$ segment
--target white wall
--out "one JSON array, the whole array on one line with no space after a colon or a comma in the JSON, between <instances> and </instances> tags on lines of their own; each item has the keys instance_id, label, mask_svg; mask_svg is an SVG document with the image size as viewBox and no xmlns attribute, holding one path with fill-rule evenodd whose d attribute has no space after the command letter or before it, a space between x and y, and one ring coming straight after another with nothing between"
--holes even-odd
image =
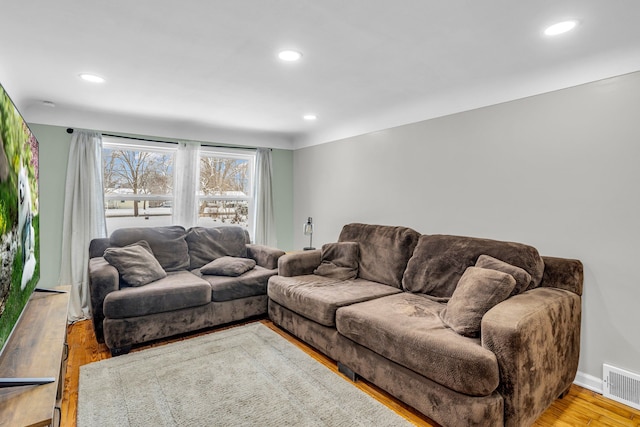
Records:
<instances>
[{"instance_id":1,"label":"white wall","mask_svg":"<svg viewBox=\"0 0 640 427\"><path fill-rule=\"evenodd\" d=\"M541 254L580 259L585 266L581 358L579 368L581 377L597 381L602 376L601 365L605 362L640 373L640 309L640 277L637 273L640 236L640 72L537 96L294 151L294 218L295 244L298 249L307 244L301 231L306 216L313 216L315 224L314 246L336 240L343 223L358 222L409 226L425 234L447 233L523 242L537 247Z\"/></svg>"}]
</instances>

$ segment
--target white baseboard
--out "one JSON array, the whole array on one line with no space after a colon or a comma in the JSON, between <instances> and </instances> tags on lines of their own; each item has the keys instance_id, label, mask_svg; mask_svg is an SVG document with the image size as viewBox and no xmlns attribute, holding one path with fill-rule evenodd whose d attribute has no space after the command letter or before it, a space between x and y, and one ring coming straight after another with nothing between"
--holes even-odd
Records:
<instances>
[{"instance_id":1,"label":"white baseboard","mask_svg":"<svg viewBox=\"0 0 640 427\"><path fill-rule=\"evenodd\" d=\"M595 392L601 394L603 393L602 379L582 372L578 371L575 378L574 383L575 384Z\"/></svg>"}]
</instances>

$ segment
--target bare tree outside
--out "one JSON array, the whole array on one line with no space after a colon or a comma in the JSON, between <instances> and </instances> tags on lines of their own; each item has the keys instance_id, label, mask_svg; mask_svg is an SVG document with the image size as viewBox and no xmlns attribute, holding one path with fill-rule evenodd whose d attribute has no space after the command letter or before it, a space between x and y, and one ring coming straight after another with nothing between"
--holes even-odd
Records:
<instances>
[{"instance_id":1,"label":"bare tree outside","mask_svg":"<svg viewBox=\"0 0 640 427\"><path fill-rule=\"evenodd\" d=\"M200 188L204 195L224 195L225 192L241 192L246 195L248 191L248 161L230 158L213 157L203 156L200 161Z\"/></svg>"},{"instance_id":2,"label":"bare tree outside","mask_svg":"<svg viewBox=\"0 0 640 427\"><path fill-rule=\"evenodd\" d=\"M131 195L154 194L169 194L172 187L172 175L171 171L172 155L164 153L138 150L117 150L105 149L103 153L104 187L116 190L129 190ZM133 199L133 217L139 217L139 200ZM146 199L142 208L146 208Z\"/></svg>"},{"instance_id":3,"label":"bare tree outside","mask_svg":"<svg viewBox=\"0 0 640 427\"><path fill-rule=\"evenodd\" d=\"M113 155L113 150L104 149L103 152L102 163L103 161L103 184L105 188L115 188L117 184L116 183L114 173L116 156Z\"/></svg>"},{"instance_id":4,"label":"bare tree outside","mask_svg":"<svg viewBox=\"0 0 640 427\"><path fill-rule=\"evenodd\" d=\"M153 162L147 170L145 174L142 175L141 180L142 188L145 194L155 194L159 195L171 193L173 188L173 175L171 170L172 166L172 161L171 156L164 154L161 159ZM154 202L150 201L149 204L153 204L157 205L163 202Z\"/></svg>"},{"instance_id":5,"label":"bare tree outside","mask_svg":"<svg viewBox=\"0 0 640 427\"><path fill-rule=\"evenodd\" d=\"M221 200L206 200L200 203L199 214L200 218L206 216L217 219L223 223L228 221L234 224L246 224L248 219L248 203L245 198L249 196L249 162L243 159L207 156L202 156L200 160L200 191L203 196L212 196L225 198ZM232 200L235 196L239 200Z\"/></svg>"}]
</instances>

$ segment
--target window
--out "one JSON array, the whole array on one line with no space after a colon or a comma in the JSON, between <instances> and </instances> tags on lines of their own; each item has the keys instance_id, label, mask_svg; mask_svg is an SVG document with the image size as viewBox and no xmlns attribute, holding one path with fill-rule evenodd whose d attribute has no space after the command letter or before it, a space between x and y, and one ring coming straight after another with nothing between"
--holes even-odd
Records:
<instances>
[{"instance_id":1,"label":"window","mask_svg":"<svg viewBox=\"0 0 640 427\"><path fill-rule=\"evenodd\" d=\"M251 230L253 225L250 215L253 207L253 181L255 157L254 153L247 154L238 152L213 150L202 146L200 156L199 209L198 225L209 227L224 224L235 224Z\"/></svg>"},{"instance_id":2,"label":"window","mask_svg":"<svg viewBox=\"0 0 640 427\"><path fill-rule=\"evenodd\" d=\"M177 148L177 144L140 141L133 143L126 142L119 138L103 137L103 173L106 223L108 234L119 228L130 227L172 225L172 203L179 203L179 195L174 201L174 173L178 173L177 180L181 179L179 172L174 170ZM253 188L255 153L237 150L201 147L199 164L200 174L198 197L198 225L209 227L226 224L239 225L252 231L254 221L251 214L253 206Z\"/></svg>"},{"instance_id":3,"label":"window","mask_svg":"<svg viewBox=\"0 0 640 427\"><path fill-rule=\"evenodd\" d=\"M103 138L103 179L107 230L109 234L116 229L125 227L170 225L172 212L171 208L173 200L173 177L176 146L172 144L126 144L114 139Z\"/></svg>"}]
</instances>

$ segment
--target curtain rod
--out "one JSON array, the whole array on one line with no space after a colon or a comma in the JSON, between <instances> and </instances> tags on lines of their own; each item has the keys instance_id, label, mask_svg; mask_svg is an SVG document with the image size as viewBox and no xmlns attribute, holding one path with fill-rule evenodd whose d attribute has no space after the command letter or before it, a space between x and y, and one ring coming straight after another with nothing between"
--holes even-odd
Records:
<instances>
[{"instance_id":1,"label":"curtain rod","mask_svg":"<svg viewBox=\"0 0 640 427\"><path fill-rule=\"evenodd\" d=\"M104 136L121 138L141 141L162 143L177 144L179 142L169 141L164 141L144 138L128 136L119 135L106 133L100 133ZM256 150L258 147L245 147L241 146L221 145L214 145L205 143L200 146L215 148L225 148L245 150ZM72 128L67 128L67 133L72 134L75 130ZM268 149L271 151L271 148Z\"/></svg>"}]
</instances>

